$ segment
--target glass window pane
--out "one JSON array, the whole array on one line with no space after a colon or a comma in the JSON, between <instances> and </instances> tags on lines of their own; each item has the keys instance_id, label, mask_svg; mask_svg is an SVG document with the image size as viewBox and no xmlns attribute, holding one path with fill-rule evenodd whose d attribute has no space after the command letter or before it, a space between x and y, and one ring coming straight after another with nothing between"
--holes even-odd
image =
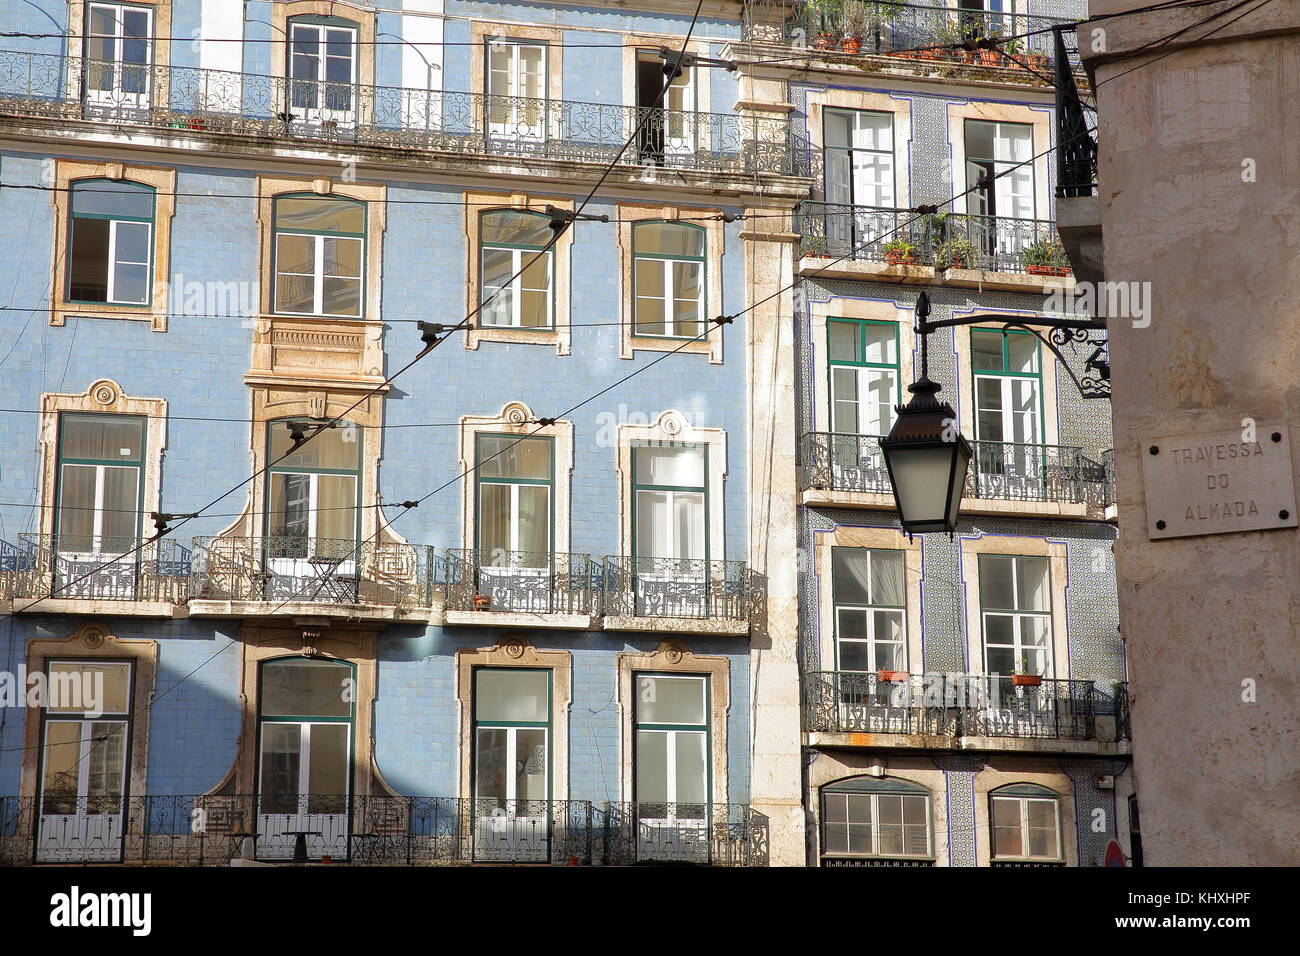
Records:
<instances>
[{"instance_id":1,"label":"glass window pane","mask_svg":"<svg viewBox=\"0 0 1300 956\"><path fill-rule=\"evenodd\" d=\"M551 459L553 444L549 438L521 438L509 435L479 435L477 439L478 473L482 478L503 478L545 480L551 478Z\"/></svg>"},{"instance_id":2,"label":"glass window pane","mask_svg":"<svg viewBox=\"0 0 1300 956\"><path fill-rule=\"evenodd\" d=\"M325 276L355 278L361 277L361 263L362 243L361 239L326 237L322 239L324 260L323 267Z\"/></svg>"},{"instance_id":3,"label":"glass window pane","mask_svg":"<svg viewBox=\"0 0 1300 956\"><path fill-rule=\"evenodd\" d=\"M82 723L78 721L51 721L46 724L41 812L45 814L70 814L76 812L79 793L79 779L81 760Z\"/></svg>"},{"instance_id":4,"label":"glass window pane","mask_svg":"<svg viewBox=\"0 0 1300 956\"><path fill-rule=\"evenodd\" d=\"M1033 336L1026 334L1008 334L1007 339L1009 371L1024 373L1034 373L1038 371L1038 342Z\"/></svg>"},{"instance_id":5,"label":"glass window pane","mask_svg":"<svg viewBox=\"0 0 1300 956\"><path fill-rule=\"evenodd\" d=\"M1011 798L993 798L991 801L993 857L1018 857L1023 855L1020 820L1020 800Z\"/></svg>"},{"instance_id":6,"label":"glass window pane","mask_svg":"<svg viewBox=\"0 0 1300 956\"><path fill-rule=\"evenodd\" d=\"M540 485L525 485L518 488L519 514L517 518L518 530L517 550L539 557L549 552L550 540L550 490L548 486Z\"/></svg>"},{"instance_id":7,"label":"glass window pane","mask_svg":"<svg viewBox=\"0 0 1300 956\"><path fill-rule=\"evenodd\" d=\"M510 731L502 728L480 728L476 731L475 744L475 796L481 800L489 800L501 805L508 801L508 739Z\"/></svg>"},{"instance_id":8,"label":"glass window pane","mask_svg":"<svg viewBox=\"0 0 1300 956\"><path fill-rule=\"evenodd\" d=\"M349 742L350 724L340 723L336 724L315 724L310 726L310 742L308 772L308 793L314 797L344 797L348 794ZM324 812L336 812L337 800L324 800L314 806L309 800L309 811Z\"/></svg>"},{"instance_id":9,"label":"glass window pane","mask_svg":"<svg viewBox=\"0 0 1300 956\"><path fill-rule=\"evenodd\" d=\"M478 539L477 546L480 552L480 561L491 567L509 567L508 553L511 549L510 521L511 515L511 486L504 484L481 483L479 487Z\"/></svg>"},{"instance_id":10,"label":"glass window pane","mask_svg":"<svg viewBox=\"0 0 1300 956\"><path fill-rule=\"evenodd\" d=\"M855 322L829 321L828 326L829 357L831 361L856 362L860 360L860 353L858 339L860 324Z\"/></svg>"},{"instance_id":11,"label":"glass window pane","mask_svg":"<svg viewBox=\"0 0 1300 956\"><path fill-rule=\"evenodd\" d=\"M865 641L843 640L844 632L842 631L839 646L839 654L838 669L842 671L855 672L867 672L873 670L873 663L871 659L871 645ZM865 623L865 615L861 615L861 620Z\"/></svg>"},{"instance_id":12,"label":"glass window pane","mask_svg":"<svg viewBox=\"0 0 1300 956\"><path fill-rule=\"evenodd\" d=\"M671 557L673 549L673 531L670 511L671 492L639 491L636 497L636 537L635 548L637 557L649 558Z\"/></svg>"},{"instance_id":13,"label":"glass window pane","mask_svg":"<svg viewBox=\"0 0 1300 956\"><path fill-rule=\"evenodd\" d=\"M995 124L986 121L966 120L965 127L966 153L971 159L994 159L994 132Z\"/></svg>"},{"instance_id":14,"label":"glass window pane","mask_svg":"<svg viewBox=\"0 0 1300 956\"><path fill-rule=\"evenodd\" d=\"M634 448L635 472L634 480L637 484L699 488L705 485L704 457L705 447L698 445L643 445Z\"/></svg>"},{"instance_id":15,"label":"glass window pane","mask_svg":"<svg viewBox=\"0 0 1300 956\"><path fill-rule=\"evenodd\" d=\"M113 301L117 303L130 304L148 304L149 282L147 265L118 264L114 267L114 278Z\"/></svg>"},{"instance_id":16,"label":"glass window pane","mask_svg":"<svg viewBox=\"0 0 1300 956\"><path fill-rule=\"evenodd\" d=\"M1015 559L1018 563L1017 598L1017 609L1045 611L1050 609L1050 583L1049 562L1046 557L1022 557Z\"/></svg>"},{"instance_id":17,"label":"glass window pane","mask_svg":"<svg viewBox=\"0 0 1300 956\"><path fill-rule=\"evenodd\" d=\"M47 711L51 713L77 713L98 711L105 714L128 713L130 708L131 667L126 663L114 663L51 661L49 665L49 693Z\"/></svg>"},{"instance_id":18,"label":"glass window pane","mask_svg":"<svg viewBox=\"0 0 1300 956\"><path fill-rule=\"evenodd\" d=\"M289 723L263 723L261 727L262 743L260 810L267 813L289 813L297 811L300 779L302 725Z\"/></svg>"},{"instance_id":19,"label":"glass window pane","mask_svg":"<svg viewBox=\"0 0 1300 956\"><path fill-rule=\"evenodd\" d=\"M351 703L345 698L351 685L352 669L346 665L324 660L287 659L268 662L262 665L261 713L266 716L351 716Z\"/></svg>"},{"instance_id":20,"label":"glass window pane","mask_svg":"<svg viewBox=\"0 0 1300 956\"><path fill-rule=\"evenodd\" d=\"M675 733L676 755L676 788L675 799L677 803L700 804L708 803L706 756L706 735L702 733Z\"/></svg>"},{"instance_id":21,"label":"glass window pane","mask_svg":"<svg viewBox=\"0 0 1300 956\"><path fill-rule=\"evenodd\" d=\"M549 720L549 671L535 668L517 668L513 669L480 669L475 672L475 717L478 722L513 721L545 722Z\"/></svg>"},{"instance_id":22,"label":"glass window pane","mask_svg":"<svg viewBox=\"0 0 1300 956\"><path fill-rule=\"evenodd\" d=\"M90 725L90 734L95 743L88 753L86 810L88 814L120 813L124 779L125 759L127 739L125 722L96 722Z\"/></svg>"},{"instance_id":23,"label":"glass window pane","mask_svg":"<svg viewBox=\"0 0 1300 956\"><path fill-rule=\"evenodd\" d=\"M135 545L139 518L138 482L141 469L134 467L104 467L103 512L101 520L101 537L100 552L107 554L121 554Z\"/></svg>"},{"instance_id":24,"label":"glass window pane","mask_svg":"<svg viewBox=\"0 0 1300 956\"><path fill-rule=\"evenodd\" d=\"M283 541L276 542L276 557L306 557L307 539L310 530L309 517L311 505L311 475L278 473L271 475L269 481L270 497L267 527L269 534L276 537L300 539L296 546Z\"/></svg>"},{"instance_id":25,"label":"glass window pane","mask_svg":"<svg viewBox=\"0 0 1300 956\"><path fill-rule=\"evenodd\" d=\"M972 370L977 371L1003 371L1003 345L1004 333L994 331L972 330L970 334L972 357Z\"/></svg>"},{"instance_id":26,"label":"glass window pane","mask_svg":"<svg viewBox=\"0 0 1300 956\"><path fill-rule=\"evenodd\" d=\"M641 803L668 803L668 736L667 732L642 730L637 733L635 761L636 785L636 800Z\"/></svg>"},{"instance_id":27,"label":"glass window pane","mask_svg":"<svg viewBox=\"0 0 1300 956\"><path fill-rule=\"evenodd\" d=\"M515 730L516 738L516 799L537 801L547 799L547 748L546 731L542 729L522 729Z\"/></svg>"},{"instance_id":28,"label":"glass window pane","mask_svg":"<svg viewBox=\"0 0 1300 956\"><path fill-rule=\"evenodd\" d=\"M361 312L362 283L359 279L325 277L322 283L322 293L323 299L320 310L321 314L346 317L358 317Z\"/></svg>"},{"instance_id":29,"label":"glass window pane","mask_svg":"<svg viewBox=\"0 0 1300 956\"><path fill-rule=\"evenodd\" d=\"M896 343L897 331L895 326L872 323L863 325L863 332L865 344L865 361L880 364L896 364L898 360Z\"/></svg>"},{"instance_id":30,"label":"glass window pane","mask_svg":"<svg viewBox=\"0 0 1300 956\"><path fill-rule=\"evenodd\" d=\"M361 426L341 420L334 428L317 429L316 426L325 424L329 419L284 419L270 422L268 428L270 443L269 458L275 468L305 468L339 470L356 470L359 466L359 458L362 441ZM313 436L290 454L293 445L291 424L302 425L304 433Z\"/></svg>"},{"instance_id":31,"label":"glass window pane","mask_svg":"<svg viewBox=\"0 0 1300 956\"><path fill-rule=\"evenodd\" d=\"M59 547L60 552L90 552L93 548L97 471L96 466L64 465L61 472L60 491L60 506L58 515Z\"/></svg>"},{"instance_id":32,"label":"glass window pane","mask_svg":"<svg viewBox=\"0 0 1300 956\"><path fill-rule=\"evenodd\" d=\"M320 475L317 479L318 499L317 503L316 538L340 543L334 547L317 545L316 552L342 558L357 535L357 479L352 476Z\"/></svg>"},{"instance_id":33,"label":"glass window pane","mask_svg":"<svg viewBox=\"0 0 1300 956\"><path fill-rule=\"evenodd\" d=\"M334 232L363 233L365 228L365 203L348 200L319 197L282 197L275 200L275 223L277 229L290 229L321 233Z\"/></svg>"},{"instance_id":34,"label":"glass window pane","mask_svg":"<svg viewBox=\"0 0 1300 956\"><path fill-rule=\"evenodd\" d=\"M979 555L979 582L981 605L984 609L1015 609L1016 605L1012 588L1012 568L1013 558L1000 555Z\"/></svg>"},{"instance_id":35,"label":"glass window pane","mask_svg":"<svg viewBox=\"0 0 1300 956\"><path fill-rule=\"evenodd\" d=\"M870 568L871 552L866 549L835 548L833 552L832 569L832 579L834 598L837 604L870 604Z\"/></svg>"},{"instance_id":36,"label":"glass window pane","mask_svg":"<svg viewBox=\"0 0 1300 956\"><path fill-rule=\"evenodd\" d=\"M61 456L66 459L87 459L103 461L139 461L142 455L144 421L139 418L109 415L78 415L66 414L61 417Z\"/></svg>"},{"instance_id":37,"label":"glass window pane","mask_svg":"<svg viewBox=\"0 0 1300 956\"><path fill-rule=\"evenodd\" d=\"M851 144L852 113L839 110L825 110L824 115L824 123L827 147L848 148Z\"/></svg>"},{"instance_id":38,"label":"glass window pane","mask_svg":"<svg viewBox=\"0 0 1300 956\"><path fill-rule=\"evenodd\" d=\"M485 244L497 243L538 247L546 245L552 237L553 233L549 226L550 218L544 215L512 210L497 210L482 213L480 224L480 241Z\"/></svg>"},{"instance_id":39,"label":"glass window pane","mask_svg":"<svg viewBox=\"0 0 1300 956\"><path fill-rule=\"evenodd\" d=\"M71 247L69 251L68 294L72 299L80 301L106 302L108 298L109 252L111 222L106 219L74 218L71 230Z\"/></svg>"},{"instance_id":40,"label":"glass window pane","mask_svg":"<svg viewBox=\"0 0 1300 956\"><path fill-rule=\"evenodd\" d=\"M672 223L649 222L634 225L634 253L674 256L704 257L705 231L699 227Z\"/></svg>"},{"instance_id":41,"label":"glass window pane","mask_svg":"<svg viewBox=\"0 0 1300 956\"><path fill-rule=\"evenodd\" d=\"M74 182L71 186L71 211L74 216L92 215L113 218L126 218L151 220L153 216L154 191L151 187L123 180L85 180Z\"/></svg>"},{"instance_id":42,"label":"glass window pane","mask_svg":"<svg viewBox=\"0 0 1300 956\"><path fill-rule=\"evenodd\" d=\"M639 723L674 724L703 724L705 720L705 679L690 677L671 677L641 674L636 676L636 718Z\"/></svg>"},{"instance_id":43,"label":"glass window pane","mask_svg":"<svg viewBox=\"0 0 1300 956\"><path fill-rule=\"evenodd\" d=\"M851 435L859 434L860 420L858 402L858 390L859 370L855 368L831 368L831 376L834 419L833 427L836 433Z\"/></svg>"},{"instance_id":44,"label":"glass window pane","mask_svg":"<svg viewBox=\"0 0 1300 956\"><path fill-rule=\"evenodd\" d=\"M482 299L486 304L481 313L483 324L497 326L509 326L514 324L512 297L512 279L515 268L514 264L515 254L512 250L490 249L483 250L482 265Z\"/></svg>"},{"instance_id":45,"label":"glass window pane","mask_svg":"<svg viewBox=\"0 0 1300 956\"><path fill-rule=\"evenodd\" d=\"M900 551L875 550L871 551L871 604L899 607L905 605L904 554Z\"/></svg>"}]
</instances>

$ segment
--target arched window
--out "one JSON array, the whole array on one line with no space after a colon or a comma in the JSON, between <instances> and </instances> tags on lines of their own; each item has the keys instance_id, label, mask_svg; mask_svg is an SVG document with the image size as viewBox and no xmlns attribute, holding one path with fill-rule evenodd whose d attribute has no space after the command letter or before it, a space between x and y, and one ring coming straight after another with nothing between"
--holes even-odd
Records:
<instances>
[{"instance_id":1,"label":"arched window","mask_svg":"<svg viewBox=\"0 0 1300 956\"><path fill-rule=\"evenodd\" d=\"M351 124L355 119L355 88L358 77L357 50L358 24L341 18L304 16L291 18L288 23L288 54L287 74L290 79L290 111L296 120L311 123Z\"/></svg>"},{"instance_id":2,"label":"arched window","mask_svg":"<svg viewBox=\"0 0 1300 956\"><path fill-rule=\"evenodd\" d=\"M151 187L123 180L89 179L71 183L71 207L67 278L70 301L138 305L147 305L152 299L151 275L153 244L155 190Z\"/></svg>"},{"instance_id":3,"label":"arched window","mask_svg":"<svg viewBox=\"0 0 1300 956\"><path fill-rule=\"evenodd\" d=\"M323 659L292 657L265 661L260 667L258 800L258 855L263 858L286 857L293 852L294 834L306 830L309 856L332 855L345 858L348 847L348 808L352 773L355 668L349 663Z\"/></svg>"},{"instance_id":4,"label":"arched window","mask_svg":"<svg viewBox=\"0 0 1300 956\"><path fill-rule=\"evenodd\" d=\"M1045 787L1024 782L1002 787L989 793L989 811L991 838L991 856L993 865L1035 862L1058 863L1063 861L1060 820L1060 794Z\"/></svg>"},{"instance_id":5,"label":"arched window","mask_svg":"<svg viewBox=\"0 0 1300 956\"><path fill-rule=\"evenodd\" d=\"M306 194L279 196L274 203L274 312L284 314L362 317L366 228L366 204L360 201Z\"/></svg>"},{"instance_id":6,"label":"arched window","mask_svg":"<svg viewBox=\"0 0 1300 956\"><path fill-rule=\"evenodd\" d=\"M636 224L633 229L634 334L641 336L695 338L702 334L705 309L705 230L698 226L677 223L650 221Z\"/></svg>"},{"instance_id":7,"label":"arched window","mask_svg":"<svg viewBox=\"0 0 1300 956\"><path fill-rule=\"evenodd\" d=\"M896 778L855 777L828 785L822 789L822 865L854 865L858 862L903 860L930 861L933 857L931 793L924 786Z\"/></svg>"},{"instance_id":8,"label":"arched window","mask_svg":"<svg viewBox=\"0 0 1300 956\"><path fill-rule=\"evenodd\" d=\"M484 304L480 323L485 326L548 329L553 328L553 250L541 251L552 238L548 217L540 213L510 210L490 210L482 213L480 221L481 269L480 283Z\"/></svg>"}]
</instances>

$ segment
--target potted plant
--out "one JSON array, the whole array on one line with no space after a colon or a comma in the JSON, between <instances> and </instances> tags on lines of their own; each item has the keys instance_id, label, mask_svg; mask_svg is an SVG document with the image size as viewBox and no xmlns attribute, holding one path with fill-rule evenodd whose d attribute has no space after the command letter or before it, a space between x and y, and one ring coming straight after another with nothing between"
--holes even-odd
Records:
<instances>
[{"instance_id":1,"label":"potted plant","mask_svg":"<svg viewBox=\"0 0 1300 956\"><path fill-rule=\"evenodd\" d=\"M827 245L827 238L822 235L813 235L804 237L802 241L803 256L807 257L828 258Z\"/></svg>"},{"instance_id":2,"label":"potted plant","mask_svg":"<svg viewBox=\"0 0 1300 956\"><path fill-rule=\"evenodd\" d=\"M907 671L900 671L881 669L877 673L878 680L883 683L905 683L909 675Z\"/></svg>"},{"instance_id":3,"label":"potted plant","mask_svg":"<svg viewBox=\"0 0 1300 956\"><path fill-rule=\"evenodd\" d=\"M836 29L835 24L840 6L840 0L809 0L808 8L809 12L809 29L816 29L813 39L813 47L818 50L828 50L834 48L836 37Z\"/></svg>"},{"instance_id":4,"label":"potted plant","mask_svg":"<svg viewBox=\"0 0 1300 956\"><path fill-rule=\"evenodd\" d=\"M1026 657L1019 657L1017 665L1016 672L1012 677L1012 685L1018 687L1034 687L1041 686L1043 678L1039 675L1028 673L1030 669Z\"/></svg>"},{"instance_id":5,"label":"potted plant","mask_svg":"<svg viewBox=\"0 0 1300 956\"><path fill-rule=\"evenodd\" d=\"M891 264L903 264L916 263L919 259L918 247L910 241L902 238L891 240L883 245L883 250L886 260Z\"/></svg>"},{"instance_id":6,"label":"potted plant","mask_svg":"<svg viewBox=\"0 0 1300 956\"><path fill-rule=\"evenodd\" d=\"M1056 237L1043 236L1033 241L1022 250L1021 257L1027 273L1037 275L1064 276L1069 275L1071 270L1062 245Z\"/></svg>"},{"instance_id":7,"label":"potted plant","mask_svg":"<svg viewBox=\"0 0 1300 956\"><path fill-rule=\"evenodd\" d=\"M984 66L1001 66L1004 62L1004 56L1002 50L996 47L988 47L978 49L978 62ZM983 40L997 40L1001 38L1001 33L996 29L986 31L981 23L976 28L976 35L972 38Z\"/></svg>"},{"instance_id":8,"label":"potted plant","mask_svg":"<svg viewBox=\"0 0 1300 956\"><path fill-rule=\"evenodd\" d=\"M188 120L187 125L190 130L197 130L201 131L206 129L206 123L202 118L195 116L191 116Z\"/></svg>"},{"instance_id":9,"label":"potted plant","mask_svg":"<svg viewBox=\"0 0 1300 956\"><path fill-rule=\"evenodd\" d=\"M845 53L855 54L860 52L863 37L869 28L871 17L867 4L861 0L846 0L842 9L840 24L842 33L841 48Z\"/></svg>"},{"instance_id":10,"label":"potted plant","mask_svg":"<svg viewBox=\"0 0 1300 956\"><path fill-rule=\"evenodd\" d=\"M491 596L484 594L478 593L473 596L473 607L475 611L485 611L490 610L492 602Z\"/></svg>"},{"instance_id":11,"label":"potted plant","mask_svg":"<svg viewBox=\"0 0 1300 956\"><path fill-rule=\"evenodd\" d=\"M936 249L936 262L946 268L962 269L973 268L977 260L978 250L974 243L964 236L955 236L945 240Z\"/></svg>"}]
</instances>

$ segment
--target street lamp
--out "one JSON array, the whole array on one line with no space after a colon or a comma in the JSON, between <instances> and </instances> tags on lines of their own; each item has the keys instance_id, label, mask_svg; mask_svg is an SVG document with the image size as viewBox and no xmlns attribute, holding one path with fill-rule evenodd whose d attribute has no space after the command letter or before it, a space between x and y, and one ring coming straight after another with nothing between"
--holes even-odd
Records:
<instances>
[{"instance_id":1,"label":"street lamp","mask_svg":"<svg viewBox=\"0 0 1300 956\"><path fill-rule=\"evenodd\" d=\"M896 419L888 435L880 441L903 530L909 535L932 532L953 532L972 454L971 446L960 433L953 408L935 397L942 387L928 378L927 336L921 335L921 376L908 388L913 398L905 405L896 407ZM922 323L929 314L928 295L921 293L917 305L917 317Z\"/></svg>"},{"instance_id":2,"label":"street lamp","mask_svg":"<svg viewBox=\"0 0 1300 956\"><path fill-rule=\"evenodd\" d=\"M1085 398L1109 398L1109 364L1105 343L1088 339L1089 332L1105 331L1105 323L1095 319L1071 319L1040 316L1031 320L1034 324L1052 329L1054 341L1048 341L1027 325L1025 316L987 313L929 322L930 306L928 295L922 291L916 303L916 328L921 350L921 373L909 389L913 396L906 406L896 406L896 419L888 435L880 442L904 533L954 532L973 450L961 434L953 408L935 397L942 387L928 378L928 334L936 329L998 321L1030 332L1055 355ZM1054 342L1064 343L1086 341L1097 349L1088 360L1088 371L1097 373L1079 381Z\"/></svg>"}]
</instances>

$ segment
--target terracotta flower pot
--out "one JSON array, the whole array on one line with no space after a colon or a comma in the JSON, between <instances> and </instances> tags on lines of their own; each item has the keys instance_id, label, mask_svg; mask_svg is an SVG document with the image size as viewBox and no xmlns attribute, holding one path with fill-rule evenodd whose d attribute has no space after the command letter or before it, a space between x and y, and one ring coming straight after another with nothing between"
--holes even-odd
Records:
<instances>
[{"instance_id":1,"label":"terracotta flower pot","mask_svg":"<svg viewBox=\"0 0 1300 956\"><path fill-rule=\"evenodd\" d=\"M1017 674L1012 676L1012 682L1013 686L1019 686L1034 687L1041 686L1043 680L1041 676L1035 675L1021 675Z\"/></svg>"},{"instance_id":2,"label":"terracotta flower pot","mask_svg":"<svg viewBox=\"0 0 1300 956\"><path fill-rule=\"evenodd\" d=\"M877 673L879 681L889 683L905 683L909 675L906 671L882 670Z\"/></svg>"},{"instance_id":3,"label":"terracotta flower pot","mask_svg":"<svg viewBox=\"0 0 1300 956\"><path fill-rule=\"evenodd\" d=\"M835 36L830 33L820 33L815 35L813 42L813 47L818 50L828 50L832 48L835 42Z\"/></svg>"},{"instance_id":4,"label":"terracotta flower pot","mask_svg":"<svg viewBox=\"0 0 1300 956\"><path fill-rule=\"evenodd\" d=\"M886 252L885 257L888 263L893 264L914 264L920 260L916 253L893 252Z\"/></svg>"},{"instance_id":5,"label":"terracotta flower pot","mask_svg":"<svg viewBox=\"0 0 1300 956\"><path fill-rule=\"evenodd\" d=\"M861 39L854 37L844 37L841 42L841 48L843 52L850 54L856 54L860 52L861 46Z\"/></svg>"},{"instance_id":6,"label":"terracotta flower pot","mask_svg":"<svg viewBox=\"0 0 1300 956\"><path fill-rule=\"evenodd\" d=\"M473 606L475 611L485 611L491 608L492 599L489 595L481 594L475 594L473 598Z\"/></svg>"},{"instance_id":7,"label":"terracotta flower pot","mask_svg":"<svg viewBox=\"0 0 1300 956\"><path fill-rule=\"evenodd\" d=\"M1068 276L1072 270L1068 267L1049 265L1030 264L1026 266L1026 272L1033 275L1060 276Z\"/></svg>"},{"instance_id":8,"label":"terracotta flower pot","mask_svg":"<svg viewBox=\"0 0 1300 956\"><path fill-rule=\"evenodd\" d=\"M997 50L982 49L978 51L980 64L984 66L1000 66L1003 62L1003 56L1001 52Z\"/></svg>"}]
</instances>

